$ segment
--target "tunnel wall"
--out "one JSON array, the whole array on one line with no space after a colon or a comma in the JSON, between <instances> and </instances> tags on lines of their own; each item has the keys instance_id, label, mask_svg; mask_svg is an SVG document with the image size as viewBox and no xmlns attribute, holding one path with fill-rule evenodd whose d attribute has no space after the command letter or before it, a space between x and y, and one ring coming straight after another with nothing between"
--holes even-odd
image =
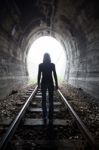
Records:
<instances>
[{"instance_id":1,"label":"tunnel wall","mask_svg":"<svg viewBox=\"0 0 99 150\"><path fill-rule=\"evenodd\" d=\"M71 30L71 36L73 37L70 37L69 48L68 46L70 52L69 61L69 77L68 82L74 86L80 88L81 88L87 92L88 93L97 98L99 98L99 19L97 15L96 16L96 11L92 4L88 5L86 3L86 7L83 8L85 9L82 9L78 17L76 17L76 24L75 26L75 22L73 26L74 31Z\"/></svg>"},{"instance_id":2,"label":"tunnel wall","mask_svg":"<svg viewBox=\"0 0 99 150\"><path fill-rule=\"evenodd\" d=\"M22 31L20 23L20 13L15 5L14 1L5 1L5 0L0 3L0 98L2 98L9 94L13 90L17 90L22 86L27 83L27 75L26 63L24 59L24 53L20 45L19 39L20 41L20 35Z\"/></svg>"},{"instance_id":3,"label":"tunnel wall","mask_svg":"<svg viewBox=\"0 0 99 150\"><path fill-rule=\"evenodd\" d=\"M83 89L88 93L89 93L93 96L97 98L99 98L99 41L98 43L99 35L99 22L93 21L87 22L89 22L86 26L86 23L84 28L86 40L84 43L83 39L81 42L80 40L80 45L78 45L78 48L79 52L77 57L76 51L73 52L73 60L70 60L71 63L70 68L69 83L77 87L81 87ZM86 45L83 44L86 43ZM83 23L84 25L84 22Z\"/></svg>"},{"instance_id":4,"label":"tunnel wall","mask_svg":"<svg viewBox=\"0 0 99 150\"><path fill-rule=\"evenodd\" d=\"M4 97L12 91L10 90L15 90L17 89L26 83L27 79L26 72L26 67L25 63L21 60L20 61L17 57L17 52L18 50L17 45L8 35L1 32L0 33L0 98Z\"/></svg>"},{"instance_id":5,"label":"tunnel wall","mask_svg":"<svg viewBox=\"0 0 99 150\"><path fill-rule=\"evenodd\" d=\"M81 0L83 1L76 0L78 1L69 0L63 1L65 0L60 0L57 7L57 11L55 15L54 24L54 29L56 29L62 36L64 40L65 45L66 57L67 60L65 78L66 82L67 82L75 87L80 88L81 88L88 93L97 98L99 98L99 47L99 41L98 43L99 37L99 18L98 3L92 0L90 1Z\"/></svg>"}]
</instances>

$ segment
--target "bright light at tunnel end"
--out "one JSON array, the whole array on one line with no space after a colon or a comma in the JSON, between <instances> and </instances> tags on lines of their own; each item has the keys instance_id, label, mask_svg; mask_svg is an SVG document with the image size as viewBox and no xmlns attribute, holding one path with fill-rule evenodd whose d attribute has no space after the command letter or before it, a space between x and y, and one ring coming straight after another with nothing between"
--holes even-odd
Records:
<instances>
[{"instance_id":1,"label":"bright light at tunnel end","mask_svg":"<svg viewBox=\"0 0 99 150\"><path fill-rule=\"evenodd\" d=\"M50 36L45 36L41 37L34 41L29 50L27 60L27 64L29 76L30 80L34 80L36 83L38 71L38 65L43 62L43 57L44 53L49 53L51 57L51 62L54 63L55 63L56 67L57 74L59 79L63 80L65 72L66 60L64 48L62 46L56 39Z\"/></svg>"}]
</instances>

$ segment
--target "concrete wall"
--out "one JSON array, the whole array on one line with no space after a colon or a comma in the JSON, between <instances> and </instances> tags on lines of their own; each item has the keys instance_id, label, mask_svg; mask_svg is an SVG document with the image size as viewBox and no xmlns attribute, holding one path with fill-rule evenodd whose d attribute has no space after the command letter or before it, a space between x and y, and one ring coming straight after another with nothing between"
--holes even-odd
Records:
<instances>
[{"instance_id":1,"label":"concrete wall","mask_svg":"<svg viewBox=\"0 0 99 150\"><path fill-rule=\"evenodd\" d=\"M0 98L5 96L10 93L12 89L17 89L21 86L26 83L27 79L26 74L26 68L25 63L21 60L20 60L16 57L17 55L17 47L16 43L9 38L11 37L9 37L3 33L2 35L0 32Z\"/></svg>"},{"instance_id":2,"label":"concrete wall","mask_svg":"<svg viewBox=\"0 0 99 150\"><path fill-rule=\"evenodd\" d=\"M57 9L54 20L54 24L53 26L55 30L56 30L63 36L65 45L66 55L67 59L65 80L66 80L71 84L76 87L81 88L92 95L93 96L97 98L99 98L99 47L99 17L98 4L96 1L90 0L92 1L88 1L82 0L83 1L75 0L77 1L69 0L61 0L59 1L58 2Z\"/></svg>"},{"instance_id":3,"label":"concrete wall","mask_svg":"<svg viewBox=\"0 0 99 150\"><path fill-rule=\"evenodd\" d=\"M70 57L70 64L69 79L69 83L77 87L80 87L93 96L97 98L99 98L99 17L95 14L97 14L97 10L93 3L88 4L86 3L85 2L86 6L80 10L78 17L77 15L76 18L76 26L74 22L74 28L77 27L76 29L77 29L75 33L72 34L76 42L76 44L73 49L73 47L71 47L71 53L72 57Z\"/></svg>"}]
</instances>

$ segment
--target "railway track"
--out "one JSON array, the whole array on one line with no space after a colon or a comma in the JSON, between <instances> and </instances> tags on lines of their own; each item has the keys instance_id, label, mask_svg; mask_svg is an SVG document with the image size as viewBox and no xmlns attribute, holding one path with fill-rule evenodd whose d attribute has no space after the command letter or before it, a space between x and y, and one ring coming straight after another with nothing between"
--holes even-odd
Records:
<instances>
[{"instance_id":1,"label":"railway track","mask_svg":"<svg viewBox=\"0 0 99 150\"><path fill-rule=\"evenodd\" d=\"M41 91L35 87L35 89L29 89L27 93L27 99L21 110L13 121L11 120L6 127L5 132L2 137L0 144L0 150L8 150L6 149L14 150L18 149L19 150L31 150L52 149L65 150L63 149L71 150L69 149L76 150L83 150L85 149L94 150L98 149L97 145L94 140L92 136L88 130L79 117L68 102L63 95L59 89L54 95L54 113L53 124L50 124L48 119L46 126L44 123L42 118L41 97ZM49 105L48 101L47 100L47 105Z\"/></svg>"}]
</instances>

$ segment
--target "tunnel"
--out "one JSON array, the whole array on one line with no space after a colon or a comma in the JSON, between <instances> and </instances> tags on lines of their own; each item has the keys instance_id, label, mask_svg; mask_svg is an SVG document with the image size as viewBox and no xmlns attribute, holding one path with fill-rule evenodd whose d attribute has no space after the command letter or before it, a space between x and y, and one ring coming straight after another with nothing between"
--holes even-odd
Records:
<instances>
[{"instance_id":1,"label":"tunnel","mask_svg":"<svg viewBox=\"0 0 99 150\"><path fill-rule=\"evenodd\" d=\"M30 48L33 42L39 38L45 36L50 36L54 38L64 47L66 60L66 64L64 68L65 73L64 82L69 84L77 88L81 88L92 96L98 99L99 97L99 13L98 2L95 0L49 0L51 1L45 0L9 0L0 0L0 98L2 98L9 94L13 89L17 89L26 85L27 85L29 79L27 65L27 56ZM34 55L35 58L35 52Z\"/></svg>"}]
</instances>

